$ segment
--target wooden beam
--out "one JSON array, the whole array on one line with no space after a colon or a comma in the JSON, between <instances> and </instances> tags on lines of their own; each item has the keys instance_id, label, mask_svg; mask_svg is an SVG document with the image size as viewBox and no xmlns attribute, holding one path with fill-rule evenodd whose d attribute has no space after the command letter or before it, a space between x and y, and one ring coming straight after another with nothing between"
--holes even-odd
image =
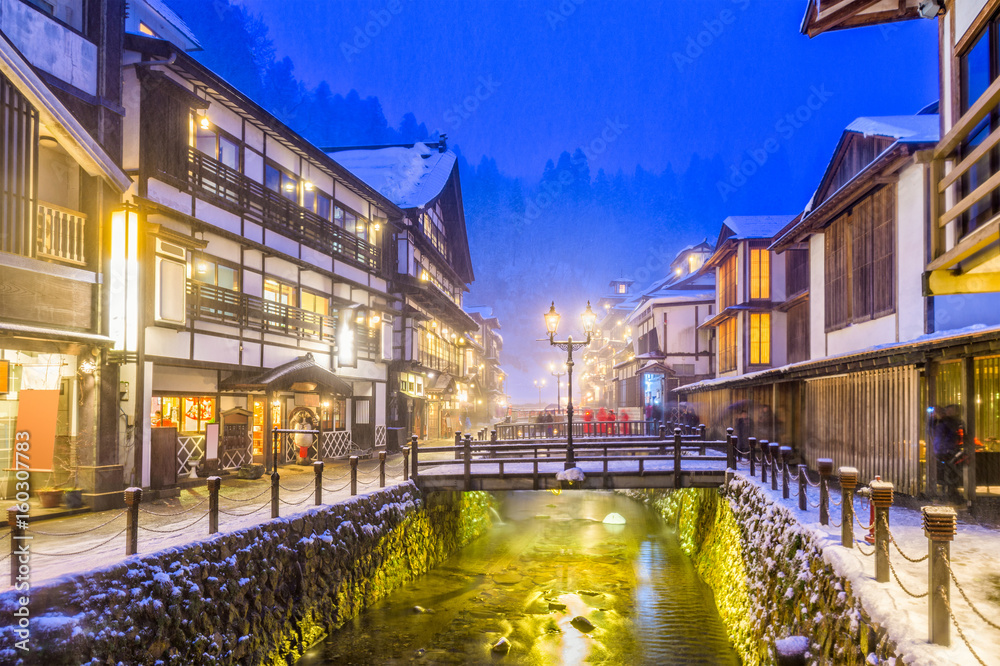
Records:
<instances>
[{"instance_id":1,"label":"wooden beam","mask_svg":"<svg viewBox=\"0 0 1000 666\"><path fill-rule=\"evenodd\" d=\"M1000 215L967 234L953 247L930 262L926 267L931 271L944 268L953 268L960 262L972 256L986 247L1000 241Z\"/></svg>"},{"instance_id":2,"label":"wooden beam","mask_svg":"<svg viewBox=\"0 0 1000 666\"><path fill-rule=\"evenodd\" d=\"M953 126L941 140L935 150L934 156L938 159L943 159L951 156L972 129L992 111L1000 99L1000 78L997 78L972 106Z\"/></svg>"},{"instance_id":3,"label":"wooden beam","mask_svg":"<svg viewBox=\"0 0 1000 666\"><path fill-rule=\"evenodd\" d=\"M966 211L980 201L986 198L992 190L1000 186L1000 171L997 171L987 180L949 209L939 218L939 226L943 227Z\"/></svg>"},{"instance_id":4,"label":"wooden beam","mask_svg":"<svg viewBox=\"0 0 1000 666\"><path fill-rule=\"evenodd\" d=\"M966 172L1000 141L1000 127L992 132L988 137L957 165L952 168L938 183L938 192L942 193Z\"/></svg>"},{"instance_id":5,"label":"wooden beam","mask_svg":"<svg viewBox=\"0 0 1000 666\"><path fill-rule=\"evenodd\" d=\"M954 274L951 270L940 269L923 273L923 284L924 296L932 296L954 294L974 294L1000 291L1000 272Z\"/></svg>"}]
</instances>

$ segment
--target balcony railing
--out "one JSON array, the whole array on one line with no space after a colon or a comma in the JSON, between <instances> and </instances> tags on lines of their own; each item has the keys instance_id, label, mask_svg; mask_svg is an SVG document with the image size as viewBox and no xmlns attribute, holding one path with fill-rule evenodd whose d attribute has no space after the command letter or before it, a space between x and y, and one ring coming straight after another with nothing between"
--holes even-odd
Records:
<instances>
[{"instance_id":1,"label":"balcony railing","mask_svg":"<svg viewBox=\"0 0 1000 666\"><path fill-rule=\"evenodd\" d=\"M460 368L458 362L454 361L432 354L427 350L421 347L418 351L418 361L424 367L456 376L460 375Z\"/></svg>"},{"instance_id":2,"label":"balcony railing","mask_svg":"<svg viewBox=\"0 0 1000 666\"><path fill-rule=\"evenodd\" d=\"M381 254L379 248L355 236L332 222L306 209L235 170L190 147L188 176L191 185L205 193L222 200L238 208L248 217L258 220L270 230L287 235L323 253L331 253L337 257L370 270L379 270L381 266Z\"/></svg>"},{"instance_id":3,"label":"balcony railing","mask_svg":"<svg viewBox=\"0 0 1000 666\"><path fill-rule=\"evenodd\" d=\"M86 264L85 245L86 217L83 213L42 202L37 204L36 223L36 256L82 266Z\"/></svg>"},{"instance_id":4,"label":"balcony railing","mask_svg":"<svg viewBox=\"0 0 1000 666\"><path fill-rule=\"evenodd\" d=\"M196 319L216 321L256 331L281 333L299 338L331 342L335 340L336 323L333 317L317 314L309 311L256 297L239 292L189 280L187 286L188 302L187 307L189 315Z\"/></svg>"},{"instance_id":5,"label":"balcony railing","mask_svg":"<svg viewBox=\"0 0 1000 666\"><path fill-rule=\"evenodd\" d=\"M938 196L932 197L933 206L932 211L936 231L957 220L963 215L974 210L977 204L990 202L992 192L1000 186L1000 170L994 172L970 192L961 192L962 179L1000 143L1000 128L995 129L966 155L962 156L962 149L973 132L985 118L995 111L1000 101L1000 78L997 78L980 97L956 122L933 150L932 177L936 184ZM956 187L956 195L948 202L945 195L951 187ZM962 228L957 235L960 244L965 236L971 235L971 229L968 233ZM940 240L936 240L935 257L943 253ZM951 167L945 174L945 164L951 162Z\"/></svg>"}]
</instances>

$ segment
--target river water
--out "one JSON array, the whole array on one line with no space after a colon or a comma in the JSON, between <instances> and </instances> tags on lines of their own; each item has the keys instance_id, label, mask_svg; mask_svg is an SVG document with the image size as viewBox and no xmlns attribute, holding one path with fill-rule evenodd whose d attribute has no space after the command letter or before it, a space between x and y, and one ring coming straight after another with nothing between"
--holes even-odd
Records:
<instances>
[{"instance_id":1,"label":"river water","mask_svg":"<svg viewBox=\"0 0 1000 666\"><path fill-rule=\"evenodd\" d=\"M636 501L609 492L569 491L558 495L541 491L501 494L501 524L432 571L373 606L308 653L298 664L512 664L738 664L710 591L682 551L672 530L659 516ZM511 644L507 655L494 654L490 648L503 637ZM626 524L612 525L601 522L612 512L624 517ZM583 616L594 628L573 619Z\"/></svg>"}]
</instances>

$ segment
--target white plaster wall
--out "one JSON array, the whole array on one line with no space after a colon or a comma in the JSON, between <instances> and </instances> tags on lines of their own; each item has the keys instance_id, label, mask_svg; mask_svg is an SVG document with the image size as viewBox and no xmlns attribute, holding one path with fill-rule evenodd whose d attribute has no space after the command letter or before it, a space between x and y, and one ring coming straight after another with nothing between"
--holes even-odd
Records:
<instances>
[{"instance_id":1,"label":"white plaster wall","mask_svg":"<svg viewBox=\"0 0 1000 666\"><path fill-rule=\"evenodd\" d=\"M211 255L238 263L241 261L240 245L234 241L214 235L209 234L205 236L208 243L205 252Z\"/></svg>"},{"instance_id":2,"label":"white plaster wall","mask_svg":"<svg viewBox=\"0 0 1000 666\"><path fill-rule=\"evenodd\" d=\"M897 270L897 311L899 319L898 342L915 339L924 333L925 311L925 300L922 294L922 277L925 255L926 193L925 189L924 166L912 162L900 171L897 192L896 208L897 212L897 250L896 254Z\"/></svg>"},{"instance_id":3,"label":"white plaster wall","mask_svg":"<svg viewBox=\"0 0 1000 666\"><path fill-rule=\"evenodd\" d=\"M189 213L191 209L191 195L181 192L173 187L155 179L151 178L148 181L147 198L153 201L182 212Z\"/></svg>"},{"instance_id":4,"label":"white plaster wall","mask_svg":"<svg viewBox=\"0 0 1000 666\"><path fill-rule=\"evenodd\" d=\"M386 426L387 385L384 383L377 383L375 386L376 392L376 396L375 400L376 404L375 411L375 424L378 426Z\"/></svg>"},{"instance_id":5,"label":"white plaster wall","mask_svg":"<svg viewBox=\"0 0 1000 666\"><path fill-rule=\"evenodd\" d=\"M97 46L38 11L18 0L0 0L0 30L32 65L91 95L97 95Z\"/></svg>"},{"instance_id":6,"label":"white plaster wall","mask_svg":"<svg viewBox=\"0 0 1000 666\"><path fill-rule=\"evenodd\" d=\"M329 292L331 280L321 274L310 271L304 271L300 273L300 283L305 286L325 294Z\"/></svg>"},{"instance_id":7,"label":"white plaster wall","mask_svg":"<svg viewBox=\"0 0 1000 666\"><path fill-rule=\"evenodd\" d=\"M278 366L293 360L301 354L296 350L273 346L269 345L265 345L263 349L263 366L269 368Z\"/></svg>"},{"instance_id":8,"label":"white plaster wall","mask_svg":"<svg viewBox=\"0 0 1000 666\"><path fill-rule=\"evenodd\" d=\"M258 270L262 270L263 266L263 255L261 251L250 249L246 249L243 254L243 262L244 266Z\"/></svg>"},{"instance_id":9,"label":"white plaster wall","mask_svg":"<svg viewBox=\"0 0 1000 666\"><path fill-rule=\"evenodd\" d=\"M865 349L875 345L896 342L896 315L890 315L873 320L851 325L845 328L827 334L828 355L836 355Z\"/></svg>"},{"instance_id":10,"label":"white plaster wall","mask_svg":"<svg viewBox=\"0 0 1000 666\"><path fill-rule=\"evenodd\" d=\"M243 226L243 237L252 242L263 244L264 240L263 228L259 225L255 223L247 221L244 221Z\"/></svg>"},{"instance_id":11,"label":"white plaster wall","mask_svg":"<svg viewBox=\"0 0 1000 666\"><path fill-rule=\"evenodd\" d=\"M334 267L334 261L331 256L318 251L302 244L301 249L301 259L318 268L332 272Z\"/></svg>"},{"instance_id":12,"label":"white plaster wall","mask_svg":"<svg viewBox=\"0 0 1000 666\"><path fill-rule=\"evenodd\" d=\"M195 199L196 218L237 235L242 235L242 228L240 218L236 215L224 210L201 199Z\"/></svg>"},{"instance_id":13,"label":"white plaster wall","mask_svg":"<svg viewBox=\"0 0 1000 666\"><path fill-rule=\"evenodd\" d=\"M250 147L261 153L263 152L263 143L264 133L254 125L248 123L245 128L245 144Z\"/></svg>"},{"instance_id":14,"label":"white plaster wall","mask_svg":"<svg viewBox=\"0 0 1000 666\"><path fill-rule=\"evenodd\" d=\"M145 334L146 353L155 356L178 358L187 358L190 350L190 333L176 330L157 327L147 327Z\"/></svg>"},{"instance_id":15,"label":"white plaster wall","mask_svg":"<svg viewBox=\"0 0 1000 666\"><path fill-rule=\"evenodd\" d=\"M122 72L123 88L123 107L127 110L123 122L123 146L122 165L125 170L139 169L140 112L141 88L133 68L123 68Z\"/></svg>"},{"instance_id":16,"label":"white plaster wall","mask_svg":"<svg viewBox=\"0 0 1000 666\"><path fill-rule=\"evenodd\" d=\"M147 368L146 376L152 376L152 390L157 391L168 391L185 392L199 394L211 394L217 392L217 371L197 368L160 365L156 365L155 369Z\"/></svg>"},{"instance_id":17,"label":"white plaster wall","mask_svg":"<svg viewBox=\"0 0 1000 666\"><path fill-rule=\"evenodd\" d=\"M934 323L935 331L942 331L958 329L978 324L989 326L1000 325L1000 293L992 292L990 293L950 295L934 297Z\"/></svg>"},{"instance_id":18,"label":"white plaster wall","mask_svg":"<svg viewBox=\"0 0 1000 666\"><path fill-rule=\"evenodd\" d=\"M233 364L239 364L239 341L207 334L195 334L194 341L194 360L208 362L215 362Z\"/></svg>"},{"instance_id":19,"label":"white plaster wall","mask_svg":"<svg viewBox=\"0 0 1000 666\"><path fill-rule=\"evenodd\" d=\"M260 297L262 296L262 276L258 273L248 272L244 271L243 276L243 292L250 295Z\"/></svg>"},{"instance_id":20,"label":"white plaster wall","mask_svg":"<svg viewBox=\"0 0 1000 666\"><path fill-rule=\"evenodd\" d=\"M368 202L357 195L340 182L335 183L334 197L348 207L365 217L369 217L369 213Z\"/></svg>"},{"instance_id":21,"label":"white plaster wall","mask_svg":"<svg viewBox=\"0 0 1000 666\"><path fill-rule=\"evenodd\" d=\"M210 98L211 105L207 111L208 118L214 124L229 134L239 139L242 137L242 118L213 98Z\"/></svg>"},{"instance_id":22,"label":"white plaster wall","mask_svg":"<svg viewBox=\"0 0 1000 666\"><path fill-rule=\"evenodd\" d=\"M298 269L296 265L281 258L268 256L270 257L265 257L264 264L264 272L269 275L280 278L293 284L298 284Z\"/></svg>"},{"instance_id":23,"label":"white plaster wall","mask_svg":"<svg viewBox=\"0 0 1000 666\"><path fill-rule=\"evenodd\" d=\"M277 251L289 256L297 256L298 248L298 243L291 239L275 232L269 229L264 229L264 239L263 244Z\"/></svg>"},{"instance_id":24,"label":"white plaster wall","mask_svg":"<svg viewBox=\"0 0 1000 666\"><path fill-rule=\"evenodd\" d=\"M786 285L785 276L785 268L787 253L778 254L774 252L770 252L770 286L773 301L778 302L784 301L786 297L785 289Z\"/></svg>"},{"instance_id":25,"label":"white plaster wall","mask_svg":"<svg viewBox=\"0 0 1000 666\"><path fill-rule=\"evenodd\" d=\"M812 234L809 239L809 302L810 324L810 359L826 357L825 318L825 237L821 234Z\"/></svg>"},{"instance_id":26,"label":"white plaster wall","mask_svg":"<svg viewBox=\"0 0 1000 666\"><path fill-rule=\"evenodd\" d=\"M369 274L363 270L339 261L335 261L335 268L334 272L339 275L356 282L363 284L367 283Z\"/></svg>"},{"instance_id":27,"label":"white plaster wall","mask_svg":"<svg viewBox=\"0 0 1000 666\"><path fill-rule=\"evenodd\" d=\"M955 0L953 9L955 22L955 36L956 42L962 39L975 19L986 4L988 0ZM941 99L947 99L943 95ZM947 20L947 15L943 18Z\"/></svg>"},{"instance_id":28,"label":"white plaster wall","mask_svg":"<svg viewBox=\"0 0 1000 666\"><path fill-rule=\"evenodd\" d=\"M267 141L267 146L266 157L271 161L276 163L285 169L290 173L295 174L299 174L299 159L293 152L281 144L269 137Z\"/></svg>"}]
</instances>

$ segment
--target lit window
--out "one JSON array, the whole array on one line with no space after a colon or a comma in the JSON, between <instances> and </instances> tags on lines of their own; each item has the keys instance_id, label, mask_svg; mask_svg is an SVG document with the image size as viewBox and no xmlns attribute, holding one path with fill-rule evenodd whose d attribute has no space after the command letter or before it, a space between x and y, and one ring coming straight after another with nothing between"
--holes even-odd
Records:
<instances>
[{"instance_id":1,"label":"lit window","mask_svg":"<svg viewBox=\"0 0 1000 666\"><path fill-rule=\"evenodd\" d=\"M750 313L750 365L770 364L770 313Z\"/></svg>"},{"instance_id":2,"label":"lit window","mask_svg":"<svg viewBox=\"0 0 1000 666\"><path fill-rule=\"evenodd\" d=\"M151 29L148 25L140 21L139 26L139 32L146 35L154 37L158 37L157 33Z\"/></svg>"},{"instance_id":3,"label":"lit window","mask_svg":"<svg viewBox=\"0 0 1000 666\"><path fill-rule=\"evenodd\" d=\"M750 299L766 299L770 297L770 276L769 253L768 249L752 249L750 258L751 262L750 271Z\"/></svg>"}]
</instances>

